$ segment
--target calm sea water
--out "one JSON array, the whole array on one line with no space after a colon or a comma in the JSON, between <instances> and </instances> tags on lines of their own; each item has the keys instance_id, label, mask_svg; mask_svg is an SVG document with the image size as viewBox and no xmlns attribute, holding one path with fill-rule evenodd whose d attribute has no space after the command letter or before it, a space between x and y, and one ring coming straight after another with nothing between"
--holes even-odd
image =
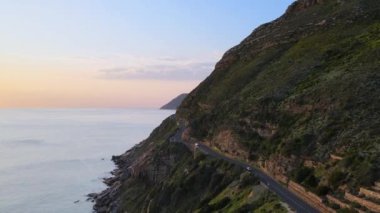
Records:
<instances>
[{"instance_id":1,"label":"calm sea water","mask_svg":"<svg viewBox=\"0 0 380 213\"><path fill-rule=\"evenodd\" d=\"M55 109L53 110L0 110L0 213L7 213L73 213L77 212L83 213L92 211L92 203L86 201L86 194L93 192L99 192L105 188L101 179L110 175L109 172L115 168L110 160L112 156L122 153L148 136L151 131L164 119L175 112L174 111L152 110L89 109Z\"/></svg>"}]
</instances>

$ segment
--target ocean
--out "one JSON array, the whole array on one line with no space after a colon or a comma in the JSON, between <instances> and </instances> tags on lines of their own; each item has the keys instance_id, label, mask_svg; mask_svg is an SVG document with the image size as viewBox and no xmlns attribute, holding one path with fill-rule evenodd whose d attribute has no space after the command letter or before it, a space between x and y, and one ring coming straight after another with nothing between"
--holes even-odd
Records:
<instances>
[{"instance_id":1,"label":"ocean","mask_svg":"<svg viewBox=\"0 0 380 213\"><path fill-rule=\"evenodd\" d=\"M86 194L102 191L106 187L102 182L102 178L110 176L110 171L114 170L114 165L111 161L111 156L121 154L147 137L152 130L156 127L167 117L175 112L168 110L128 109L20 109L14 110L2 109L0 113L0 213L80 213L92 212L92 203L86 201Z\"/></svg>"}]
</instances>

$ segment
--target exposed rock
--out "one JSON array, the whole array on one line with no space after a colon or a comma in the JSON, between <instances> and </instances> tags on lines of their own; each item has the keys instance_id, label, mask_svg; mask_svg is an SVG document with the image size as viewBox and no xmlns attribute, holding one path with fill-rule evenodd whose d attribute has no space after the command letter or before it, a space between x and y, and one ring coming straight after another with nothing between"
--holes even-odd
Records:
<instances>
[{"instance_id":1,"label":"exposed rock","mask_svg":"<svg viewBox=\"0 0 380 213\"><path fill-rule=\"evenodd\" d=\"M315 5L320 4L326 1L330 1L328 0L298 0L292 4L288 9L286 12L286 14L290 14L304 10ZM329 0L331 1L333 0Z\"/></svg>"},{"instance_id":2,"label":"exposed rock","mask_svg":"<svg viewBox=\"0 0 380 213\"><path fill-rule=\"evenodd\" d=\"M89 201L94 202L96 199L98 195L98 193L91 193L86 196L88 197L86 201Z\"/></svg>"}]
</instances>

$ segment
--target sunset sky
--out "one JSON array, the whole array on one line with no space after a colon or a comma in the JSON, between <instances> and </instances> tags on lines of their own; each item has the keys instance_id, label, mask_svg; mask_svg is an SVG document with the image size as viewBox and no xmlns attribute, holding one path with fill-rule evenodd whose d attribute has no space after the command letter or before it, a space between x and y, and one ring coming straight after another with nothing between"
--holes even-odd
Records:
<instances>
[{"instance_id":1,"label":"sunset sky","mask_svg":"<svg viewBox=\"0 0 380 213\"><path fill-rule=\"evenodd\" d=\"M256 27L281 15L293 0L193 0L189 1L175 0L14 0L1 2L0 11L0 108L99 107L159 107L180 93L189 92L211 73L215 64L226 50L237 44Z\"/></svg>"}]
</instances>

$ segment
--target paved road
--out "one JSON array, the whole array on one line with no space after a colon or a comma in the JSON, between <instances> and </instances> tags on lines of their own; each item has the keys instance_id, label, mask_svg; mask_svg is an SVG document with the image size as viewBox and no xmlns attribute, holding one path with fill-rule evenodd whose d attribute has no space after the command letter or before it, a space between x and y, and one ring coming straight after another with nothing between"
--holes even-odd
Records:
<instances>
[{"instance_id":1,"label":"paved road","mask_svg":"<svg viewBox=\"0 0 380 213\"><path fill-rule=\"evenodd\" d=\"M203 144L198 143L196 148L206 154L216 158L222 159L233 164L243 167L254 175L270 190L276 194L284 201L299 213L318 213L322 211L320 211L311 206L293 193L266 174L262 171L243 162L236 160L230 158L219 153L215 151ZM183 144L191 150L193 149L191 145L183 141L181 137L184 128L180 128L172 138L172 141L178 142Z\"/></svg>"}]
</instances>

